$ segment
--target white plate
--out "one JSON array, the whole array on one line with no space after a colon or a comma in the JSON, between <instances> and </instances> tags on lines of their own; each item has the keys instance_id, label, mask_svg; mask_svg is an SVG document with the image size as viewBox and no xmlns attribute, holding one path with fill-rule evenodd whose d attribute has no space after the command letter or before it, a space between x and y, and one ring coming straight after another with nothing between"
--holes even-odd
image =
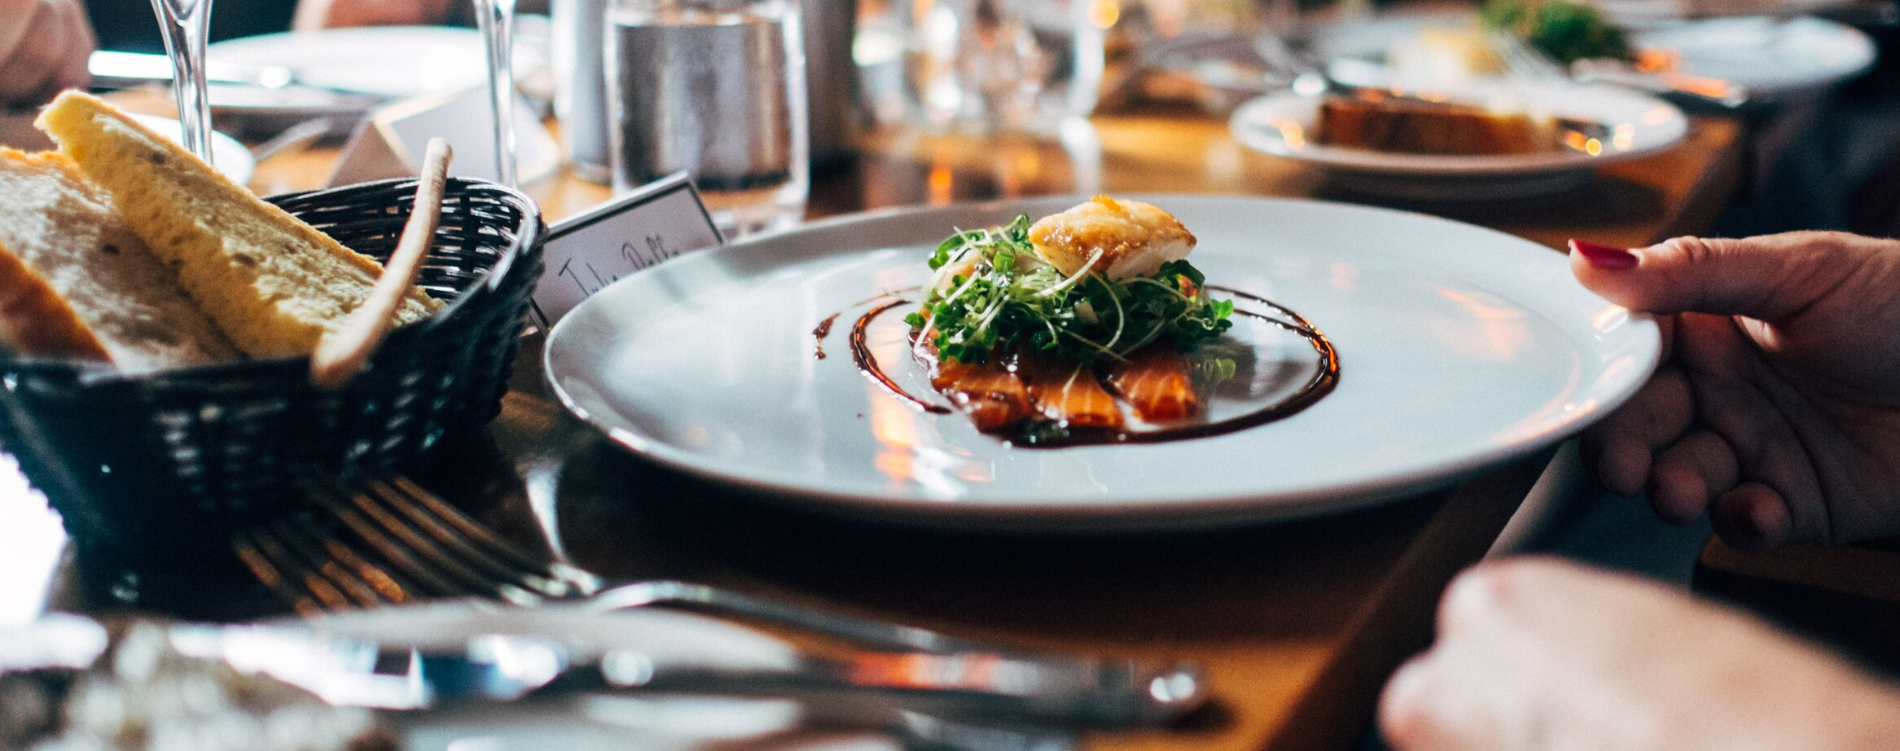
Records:
<instances>
[{"instance_id":1,"label":"white plate","mask_svg":"<svg viewBox=\"0 0 1900 751\"><path fill-rule=\"evenodd\" d=\"M1657 326L1593 296L1573 281L1563 254L1498 232L1424 215L1331 203L1238 197L1158 196L1201 240L1193 259L1213 283L1268 296L1308 316L1337 346L1343 373L1336 391L1289 419L1222 436L1157 444L1022 450L975 431L965 416L923 414L870 382L855 369L847 342L850 326L878 294L920 284L928 252L954 229L994 225L1021 211L1038 217L1074 205L1075 197L861 214L691 256L619 281L585 301L554 327L544 353L547 376L562 403L620 443L661 464L811 506L927 523L1053 529L1202 525L1296 517L1350 509L1446 482L1559 440L1623 401L1652 370L1660 351ZM814 357L814 327L840 311L820 359ZM871 343L885 353L903 347L901 336Z\"/></svg>"},{"instance_id":2,"label":"white plate","mask_svg":"<svg viewBox=\"0 0 1900 751\"><path fill-rule=\"evenodd\" d=\"M479 32L471 29L436 26L390 27L385 26L269 34L229 40L210 45L207 52L210 62L244 67L281 66L289 67L303 84L382 96L392 100L461 91L486 84L485 44ZM345 110L361 104L339 105L337 97L321 89L291 87L275 90L233 85L212 86L212 103L222 111L259 115L311 116ZM517 20L514 66L518 80L529 79L547 67L546 17L526 15Z\"/></svg>"},{"instance_id":3,"label":"white plate","mask_svg":"<svg viewBox=\"0 0 1900 751\"><path fill-rule=\"evenodd\" d=\"M1231 118L1231 129L1236 140L1252 149L1313 164L1344 174L1351 186L1365 191L1428 200L1489 200L1565 190L1589 179L1591 171L1603 165L1651 154L1677 144L1687 133L1687 119L1677 107L1654 97L1614 87L1555 84L1528 87L1494 79L1439 84L1423 89L1439 92L1461 101L1484 102L1505 99L1522 105L1525 110L1604 124L1615 136L1602 141L1597 155L1571 149L1527 154L1462 156L1410 154L1328 146L1311 141L1320 98L1288 91L1261 97L1240 107Z\"/></svg>"},{"instance_id":4,"label":"white plate","mask_svg":"<svg viewBox=\"0 0 1900 751\"><path fill-rule=\"evenodd\" d=\"M486 76L482 35L471 29L434 26L345 28L261 35L224 41L208 46L207 57L213 63L253 67L279 65L289 67L301 81L314 86L340 88L399 99L465 89L484 84Z\"/></svg>"},{"instance_id":5,"label":"white plate","mask_svg":"<svg viewBox=\"0 0 1900 751\"><path fill-rule=\"evenodd\" d=\"M1775 19L1762 17L1710 19L1633 32L1632 43L1640 48L1678 51L1682 72L1721 79L1743 86L1756 95L1785 96L1825 88L1871 69L1876 59L1875 43L1862 31L1836 22L1817 18Z\"/></svg>"},{"instance_id":6,"label":"white plate","mask_svg":"<svg viewBox=\"0 0 1900 751\"><path fill-rule=\"evenodd\" d=\"M1632 44L1639 49L1678 51L1680 70L1696 75L1718 78L1743 86L1756 96L1787 96L1824 88L1865 72L1874 64L1877 52L1873 41L1862 31L1834 21L1810 17L1792 18L1743 17L1670 22L1630 31ZM1317 30L1318 44L1329 58L1381 63L1394 43L1418 36L1425 27L1473 27L1477 21L1470 12L1463 11L1398 14L1328 26Z\"/></svg>"}]
</instances>

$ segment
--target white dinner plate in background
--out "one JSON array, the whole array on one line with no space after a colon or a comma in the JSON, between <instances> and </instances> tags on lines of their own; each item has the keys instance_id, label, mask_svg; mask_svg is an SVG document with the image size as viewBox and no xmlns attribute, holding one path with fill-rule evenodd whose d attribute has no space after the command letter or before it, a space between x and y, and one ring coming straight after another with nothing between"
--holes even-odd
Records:
<instances>
[{"instance_id":1,"label":"white dinner plate in background","mask_svg":"<svg viewBox=\"0 0 1900 751\"><path fill-rule=\"evenodd\" d=\"M1822 89L1863 73L1874 64L1877 52L1867 33L1835 21L1810 17L1760 16L1647 23L1629 32L1632 45L1638 49L1677 52L1680 71L1720 79L1744 87L1757 96L1791 96ZM1426 27L1468 28L1476 26L1476 18L1470 11L1401 13L1328 25L1315 29L1316 43L1329 59L1345 58L1362 62L1384 63L1386 53L1395 43L1418 36Z\"/></svg>"},{"instance_id":2,"label":"white dinner plate in background","mask_svg":"<svg viewBox=\"0 0 1900 751\"><path fill-rule=\"evenodd\" d=\"M473 29L438 26L389 26L344 28L270 34L226 40L208 46L207 57L213 63L252 68L283 65L291 70L299 82L316 88L271 89L230 85L213 85L212 105L226 112L274 115L325 114L338 109L336 98L321 89L329 88L375 95L392 100L450 93L484 85L487 81L485 47L481 34ZM548 67L546 17L526 14L517 20L514 66L517 80L523 80Z\"/></svg>"},{"instance_id":3,"label":"white dinner plate in background","mask_svg":"<svg viewBox=\"0 0 1900 751\"><path fill-rule=\"evenodd\" d=\"M1634 31L1630 41L1638 48L1675 51L1680 57L1679 70L1690 74L1721 79L1743 86L1756 95L1786 96L1824 88L1865 72L1876 62L1876 47L1866 32L1826 19L1754 17L1707 19Z\"/></svg>"},{"instance_id":4,"label":"white dinner plate in background","mask_svg":"<svg viewBox=\"0 0 1900 751\"><path fill-rule=\"evenodd\" d=\"M1616 87L1561 84L1522 85L1499 79L1483 79L1433 85L1430 89L1459 101L1486 102L1509 100L1529 111L1600 124L1614 136L1599 140L1600 151L1595 154L1568 148L1525 154L1475 155L1428 155L1331 146L1312 141L1321 97L1286 91L1258 98L1238 108L1231 119L1231 131L1238 142L1259 151L1320 166L1338 173L1334 178L1360 191L1420 200L1491 200L1556 192L1576 187L1601 166L1658 152L1679 143L1687 132L1687 119L1679 108L1655 97Z\"/></svg>"},{"instance_id":5,"label":"white dinner plate in background","mask_svg":"<svg viewBox=\"0 0 1900 751\"><path fill-rule=\"evenodd\" d=\"M1648 376L1660 353L1657 326L1582 289L1561 253L1509 235L1427 215L1334 203L1242 197L1150 196L1201 239L1191 258L1213 284L1264 295L1307 316L1337 346L1341 375L1335 392L1287 419L1228 434L1166 443L1024 449L976 431L965 415L924 413L860 374L847 343L853 323L882 295L914 287L927 278L927 255L953 230L997 224L1020 212L1042 217L1081 200L1064 197L858 214L690 256L627 277L590 297L555 326L545 347L546 376L565 405L619 443L659 463L802 506L928 524L1019 529L1184 527L1300 517L1346 510L1435 487L1562 439L1619 404ZM874 352L906 361L900 328L867 338ZM836 314L818 358L815 328Z\"/></svg>"}]
</instances>

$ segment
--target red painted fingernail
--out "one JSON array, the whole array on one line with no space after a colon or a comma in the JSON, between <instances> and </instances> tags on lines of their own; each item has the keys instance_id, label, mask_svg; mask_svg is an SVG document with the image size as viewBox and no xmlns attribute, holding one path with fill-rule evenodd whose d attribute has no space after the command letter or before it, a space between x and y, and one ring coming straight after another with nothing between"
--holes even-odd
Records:
<instances>
[{"instance_id":1,"label":"red painted fingernail","mask_svg":"<svg viewBox=\"0 0 1900 751\"><path fill-rule=\"evenodd\" d=\"M1591 265L1601 269L1617 271L1633 268L1638 264L1639 259L1635 254L1628 250L1582 240L1573 239L1569 241L1571 249L1583 256Z\"/></svg>"}]
</instances>

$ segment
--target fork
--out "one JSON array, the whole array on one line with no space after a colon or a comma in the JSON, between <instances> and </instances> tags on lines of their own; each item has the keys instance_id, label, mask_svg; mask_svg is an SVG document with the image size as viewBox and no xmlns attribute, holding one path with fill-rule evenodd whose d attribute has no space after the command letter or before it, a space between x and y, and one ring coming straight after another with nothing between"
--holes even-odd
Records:
<instances>
[{"instance_id":1,"label":"fork","mask_svg":"<svg viewBox=\"0 0 1900 751\"><path fill-rule=\"evenodd\" d=\"M586 599L592 608L603 611L664 604L689 605L786 625L878 648L944 653L986 649L985 645L923 629L844 615L757 597L719 587L674 580L610 582L577 567L532 556L405 477L356 476L348 480L312 474L298 479L319 514L291 517L235 534L231 545L252 573L302 614L408 602L423 598L477 596L526 606L554 600ZM342 539L332 521L361 541L360 547Z\"/></svg>"},{"instance_id":2,"label":"fork","mask_svg":"<svg viewBox=\"0 0 1900 751\"><path fill-rule=\"evenodd\" d=\"M533 556L406 478L357 475L347 479L309 474L300 477L313 511L233 534L232 548L254 576L304 615L440 597L484 597L526 606L558 601L579 601L598 613L652 605L680 605L792 627L887 652L925 653L913 662L943 667L934 678L943 690L1018 695L1073 714L1072 719L1109 724L1153 724L1184 714L1204 701L1207 685L1192 663L1147 670L1131 661L1005 652L992 646L927 630L767 599L713 586L673 580L611 582L574 566ZM951 668L994 664L1001 661L1021 668L1006 676ZM1061 697L1033 696L1038 692L1063 692Z\"/></svg>"}]
</instances>

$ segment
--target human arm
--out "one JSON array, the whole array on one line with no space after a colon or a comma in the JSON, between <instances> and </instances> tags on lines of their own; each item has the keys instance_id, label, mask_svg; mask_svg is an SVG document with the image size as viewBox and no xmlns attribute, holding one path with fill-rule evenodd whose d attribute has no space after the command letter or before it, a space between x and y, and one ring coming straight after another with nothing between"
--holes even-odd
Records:
<instances>
[{"instance_id":1,"label":"human arm","mask_svg":"<svg viewBox=\"0 0 1900 751\"><path fill-rule=\"evenodd\" d=\"M1439 610L1437 644L1399 670L1386 687L1378 715L1382 731L1396 751L1853 751L1894 748L1900 741L1900 690L1871 678L1840 659L1740 613L1698 601L1659 584L1551 559L1528 558L1483 564L1462 575L1448 589Z\"/></svg>"},{"instance_id":2,"label":"human arm","mask_svg":"<svg viewBox=\"0 0 1900 751\"><path fill-rule=\"evenodd\" d=\"M0 17L8 20L0 25L0 108L36 106L49 100L62 89L86 86L90 79L87 69L88 58L95 46L95 40L82 3L78 0L0 0Z\"/></svg>"},{"instance_id":3,"label":"human arm","mask_svg":"<svg viewBox=\"0 0 1900 751\"><path fill-rule=\"evenodd\" d=\"M1631 251L1573 242L1572 269L1585 286L1630 309L1658 313L1664 330L1665 360L1655 376L1628 404L1584 433L1583 453L1610 490L1629 495L1645 491L1659 516L1683 523L1707 511L1724 539L1739 547L1760 548L1796 541L1841 542L1900 533L1900 242L1825 232L1803 232L1733 240L1682 238Z\"/></svg>"},{"instance_id":4,"label":"human arm","mask_svg":"<svg viewBox=\"0 0 1900 751\"><path fill-rule=\"evenodd\" d=\"M293 23L294 30L307 31L325 28L385 25L428 25L445 23L455 16L456 12L472 0L300 0Z\"/></svg>"}]
</instances>

